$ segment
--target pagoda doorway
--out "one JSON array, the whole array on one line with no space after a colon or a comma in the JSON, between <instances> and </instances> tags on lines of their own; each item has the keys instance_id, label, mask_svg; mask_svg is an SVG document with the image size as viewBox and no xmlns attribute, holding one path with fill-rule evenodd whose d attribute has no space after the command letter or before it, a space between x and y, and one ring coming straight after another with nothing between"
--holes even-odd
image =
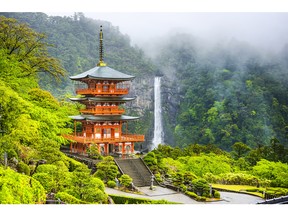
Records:
<instances>
[{"instance_id":1,"label":"pagoda doorway","mask_svg":"<svg viewBox=\"0 0 288 216\"><path fill-rule=\"evenodd\" d=\"M114 144L108 144L109 146L108 150L109 148L109 154L114 153L115 152L114 148Z\"/></svg>"}]
</instances>

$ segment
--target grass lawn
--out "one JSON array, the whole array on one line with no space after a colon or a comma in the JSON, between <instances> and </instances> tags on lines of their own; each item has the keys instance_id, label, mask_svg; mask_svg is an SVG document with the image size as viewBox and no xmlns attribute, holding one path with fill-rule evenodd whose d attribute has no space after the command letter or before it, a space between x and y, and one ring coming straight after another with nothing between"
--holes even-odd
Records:
<instances>
[{"instance_id":1,"label":"grass lawn","mask_svg":"<svg viewBox=\"0 0 288 216\"><path fill-rule=\"evenodd\" d=\"M248 189L257 189L255 186L243 185L230 185L216 184L212 184L212 188L213 187L221 189L224 189L237 192L244 192L248 194L252 194L260 197L263 198L263 194L259 192L249 192L245 190ZM265 188L257 188L261 190L265 190Z\"/></svg>"}]
</instances>

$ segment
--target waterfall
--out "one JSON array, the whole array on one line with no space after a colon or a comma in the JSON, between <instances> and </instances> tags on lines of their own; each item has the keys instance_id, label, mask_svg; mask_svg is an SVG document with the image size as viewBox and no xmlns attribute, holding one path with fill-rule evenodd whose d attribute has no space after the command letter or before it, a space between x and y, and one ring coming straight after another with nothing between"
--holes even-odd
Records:
<instances>
[{"instance_id":1,"label":"waterfall","mask_svg":"<svg viewBox=\"0 0 288 216\"><path fill-rule=\"evenodd\" d=\"M155 77L154 82L154 138L153 138L151 150L152 150L155 148L157 148L158 144L161 144L163 140L162 138L163 134L162 122L161 107L161 77Z\"/></svg>"}]
</instances>

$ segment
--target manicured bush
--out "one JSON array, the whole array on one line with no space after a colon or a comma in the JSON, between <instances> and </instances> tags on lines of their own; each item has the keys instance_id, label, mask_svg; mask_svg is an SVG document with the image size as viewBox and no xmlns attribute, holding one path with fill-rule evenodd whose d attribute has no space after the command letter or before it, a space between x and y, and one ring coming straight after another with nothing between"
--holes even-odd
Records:
<instances>
[{"instance_id":1,"label":"manicured bush","mask_svg":"<svg viewBox=\"0 0 288 216\"><path fill-rule=\"evenodd\" d=\"M206 201L206 197L200 196L199 195L196 199L196 201L198 201L202 202Z\"/></svg>"},{"instance_id":2,"label":"manicured bush","mask_svg":"<svg viewBox=\"0 0 288 216\"><path fill-rule=\"evenodd\" d=\"M205 179L201 178L197 179L196 179L192 181L193 187L193 191L197 194L201 196L205 196L208 197L210 193L210 189L209 185Z\"/></svg>"},{"instance_id":3,"label":"manicured bush","mask_svg":"<svg viewBox=\"0 0 288 216\"><path fill-rule=\"evenodd\" d=\"M30 167L26 164L24 162L20 161L17 165L17 171L20 173L24 173L26 175L30 175Z\"/></svg>"},{"instance_id":4,"label":"manicured bush","mask_svg":"<svg viewBox=\"0 0 288 216\"><path fill-rule=\"evenodd\" d=\"M83 201L81 200L80 200L73 196L65 192L58 192L55 196L56 199L60 199L61 201L66 203L67 204L86 204L88 203Z\"/></svg>"},{"instance_id":5,"label":"manicured bush","mask_svg":"<svg viewBox=\"0 0 288 216\"><path fill-rule=\"evenodd\" d=\"M161 175L160 173L157 173L154 175L156 180L161 183L162 181L163 183L163 178L162 180Z\"/></svg>"},{"instance_id":6,"label":"manicured bush","mask_svg":"<svg viewBox=\"0 0 288 216\"><path fill-rule=\"evenodd\" d=\"M249 188L251 189L246 189L247 192L258 192L258 189L256 188Z\"/></svg>"},{"instance_id":7,"label":"manicured bush","mask_svg":"<svg viewBox=\"0 0 288 216\"><path fill-rule=\"evenodd\" d=\"M198 196L198 195L193 192L189 191L186 191L185 194L187 195L191 198L196 200Z\"/></svg>"},{"instance_id":8,"label":"manicured bush","mask_svg":"<svg viewBox=\"0 0 288 216\"><path fill-rule=\"evenodd\" d=\"M214 198L220 198L220 194L216 189L214 193Z\"/></svg>"},{"instance_id":9,"label":"manicured bush","mask_svg":"<svg viewBox=\"0 0 288 216\"><path fill-rule=\"evenodd\" d=\"M123 174L119 179L121 185L122 185L128 188L131 184L133 180L129 175L125 174Z\"/></svg>"},{"instance_id":10,"label":"manicured bush","mask_svg":"<svg viewBox=\"0 0 288 216\"><path fill-rule=\"evenodd\" d=\"M175 202L172 202L164 200L153 200L142 198L129 197L125 196L115 195L109 195L113 200L115 204L179 204Z\"/></svg>"},{"instance_id":11,"label":"manicured bush","mask_svg":"<svg viewBox=\"0 0 288 216\"><path fill-rule=\"evenodd\" d=\"M181 184L180 187L183 192L187 191L187 186L183 184Z\"/></svg>"},{"instance_id":12,"label":"manicured bush","mask_svg":"<svg viewBox=\"0 0 288 216\"><path fill-rule=\"evenodd\" d=\"M116 182L111 180L107 182L107 186L110 188L115 188L116 186Z\"/></svg>"}]
</instances>

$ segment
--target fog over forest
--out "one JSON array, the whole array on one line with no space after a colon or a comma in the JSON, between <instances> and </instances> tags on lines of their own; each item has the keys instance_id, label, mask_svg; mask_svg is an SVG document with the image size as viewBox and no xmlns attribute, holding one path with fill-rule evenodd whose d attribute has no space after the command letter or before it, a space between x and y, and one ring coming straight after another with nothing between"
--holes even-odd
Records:
<instances>
[{"instance_id":1,"label":"fog over forest","mask_svg":"<svg viewBox=\"0 0 288 216\"><path fill-rule=\"evenodd\" d=\"M240 41L245 41L252 44L257 47L262 47L267 49L278 50L282 48L284 44L288 42L288 27L286 24L288 20L288 13L249 13L245 12L229 13L196 12L192 13L111 13L90 13L83 13L88 17L95 19L110 21L114 26L118 26L120 31L130 37L132 44L136 44L142 47L147 46L153 40L161 40L166 36L177 33L189 33L196 37L204 39L210 42L216 42L225 40L236 39Z\"/></svg>"}]
</instances>

